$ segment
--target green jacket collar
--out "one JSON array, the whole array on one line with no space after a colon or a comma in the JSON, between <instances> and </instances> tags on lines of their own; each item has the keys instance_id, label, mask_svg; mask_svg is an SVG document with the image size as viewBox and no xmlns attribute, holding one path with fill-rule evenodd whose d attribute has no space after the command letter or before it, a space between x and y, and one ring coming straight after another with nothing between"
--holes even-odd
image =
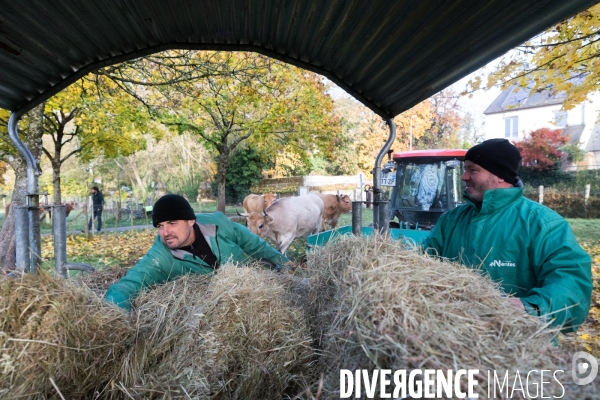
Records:
<instances>
[{"instance_id":1,"label":"green jacket collar","mask_svg":"<svg viewBox=\"0 0 600 400\"><path fill-rule=\"evenodd\" d=\"M479 211L482 214L492 214L513 203L521 198L523 194L523 189L518 187L514 187L512 188L504 188L488 190L484 193L483 202ZM467 203L476 210L476 204L465 191L463 194L463 199L467 201Z\"/></svg>"}]
</instances>

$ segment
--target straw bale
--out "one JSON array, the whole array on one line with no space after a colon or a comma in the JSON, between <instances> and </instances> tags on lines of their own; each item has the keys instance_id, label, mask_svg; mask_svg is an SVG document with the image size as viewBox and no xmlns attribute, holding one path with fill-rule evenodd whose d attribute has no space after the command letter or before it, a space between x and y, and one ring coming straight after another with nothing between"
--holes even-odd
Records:
<instances>
[{"instance_id":1,"label":"straw bale","mask_svg":"<svg viewBox=\"0 0 600 400\"><path fill-rule=\"evenodd\" d=\"M311 339L301 309L290 304L285 288L277 274L257 268L238 268L232 265L223 265L212 279L202 276L187 276L143 294L137 301L138 346L129 355L124 363L132 376L138 377L134 387L127 388L128 395L145 397L151 392L160 398L239 399L281 399L284 392L296 392L302 376L309 374L312 352L310 346Z\"/></svg>"},{"instance_id":2,"label":"straw bale","mask_svg":"<svg viewBox=\"0 0 600 400\"><path fill-rule=\"evenodd\" d=\"M512 306L496 284L488 278L457 264L440 261L405 248L398 242L382 238L346 237L309 253L307 269L309 284L305 312L311 324L315 347L320 351L319 369L325 373L321 398L339 398L340 369L383 369L400 370L425 369L442 370L477 369L481 372L477 377L481 389L487 387L487 371L495 371L499 374L509 371L512 380L515 372L537 369L564 370L561 382L565 386L566 398L598 398L598 385L575 386L570 379L570 356L556 348L551 342L556 333L538 318L527 315ZM543 393L560 395L562 390L557 384L552 387L546 385Z\"/></svg>"},{"instance_id":3,"label":"straw bale","mask_svg":"<svg viewBox=\"0 0 600 400\"><path fill-rule=\"evenodd\" d=\"M77 279L80 284L85 286L95 293L98 297L102 298L105 296L106 292L110 286L118 281L126 274L129 269L128 267L112 266L114 267L99 269L91 273L87 273Z\"/></svg>"},{"instance_id":4,"label":"straw bale","mask_svg":"<svg viewBox=\"0 0 600 400\"><path fill-rule=\"evenodd\" d=\"M487 387L487 371L564 370L570 374L570 357L551 343L556 334L541 321L516 310L491 280L461 266L424 256L387 239L346 237L309 253L305 276L280 275L257 267L243 268L224 264L214 276L189 275L146 291L137 298L133 312L129 315L101 299L106 289L125 269L104 270L83 278L84 287L44 274L0 281L0 398L59 398L58 389L65 398L164 399L279 399L305 392L307 398L339 398L339 369L436 369L440 370L479 369L480 388ZM566 389L564 399L599 399L598 384L578 387L561 380ZM555 387L545 387L544 396L556 395ZM312 387L304 382L318 382Z\"/></svg>"},{"instance_id":5,"label":"straw bale","mask_svg":"<svg viewBox=\"0 0 600 400\"><path fill-rule=\"evenodd\" d=\"M43 271L36 275L27 274L18 279L0 279L0 359L0 398L18 398L39 399L60 398L61 394L73 398L91 398L108 395L105 391L111 380L119 377L123 354L131 347L135 331L124 312L107 304L85 288L80 288L64 280L53 278Z\"/></svg>"}]
</instances>

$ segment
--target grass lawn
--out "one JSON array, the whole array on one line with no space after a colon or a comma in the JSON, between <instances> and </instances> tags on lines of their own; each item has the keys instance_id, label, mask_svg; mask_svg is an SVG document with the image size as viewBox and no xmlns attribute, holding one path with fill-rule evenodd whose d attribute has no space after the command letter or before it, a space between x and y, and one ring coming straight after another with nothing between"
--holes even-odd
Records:
<instances>
[{"instance_id":1,"label":"grass lawn","mask_svg":"<svg viewBox=\"0 0 600 400\"><path fill-rule=\"evenodd\" d=\"M584 243L600 245L600 219L566 219L570 224L573 231L579 242Z\"/></svg>"}]
</instances>

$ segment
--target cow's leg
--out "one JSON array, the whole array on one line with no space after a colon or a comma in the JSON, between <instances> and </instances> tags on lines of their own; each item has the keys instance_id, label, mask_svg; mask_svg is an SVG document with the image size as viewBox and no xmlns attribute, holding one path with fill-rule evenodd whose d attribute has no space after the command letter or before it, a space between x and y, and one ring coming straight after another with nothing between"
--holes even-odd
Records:
<instances>
[{"instance_id":1,"label":"cow's leg","mask_svg":"<svg viewBox=\"0 0 600 400\"><path fill-rule=\"evenodd\" d=\"M285 255L287 249L292 242L295 236L291 234L289 234L281 236L280 240L281 240L278 246L278 251Z\"/></svg>"},{"instance_id":2,"label":"cow's leg","mask_svg":"<svg viewBox=\"0 0 600 400\"><path fill-rule=\"evenodd\" d=\"M337 226L338 221L337 217L336 219L333 219L329 221L331 228L331 229L335 229L336 225Z\"/></svg>"}]
</instances>

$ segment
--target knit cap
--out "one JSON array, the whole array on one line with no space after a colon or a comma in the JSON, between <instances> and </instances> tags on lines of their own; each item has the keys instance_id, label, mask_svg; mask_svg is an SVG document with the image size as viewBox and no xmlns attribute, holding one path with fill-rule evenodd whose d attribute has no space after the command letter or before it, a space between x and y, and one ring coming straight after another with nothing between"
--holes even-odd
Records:
<instances>
[{"instance_id":1,"label":"knit cap","mask_svg":"<svg viewBox=\"0 0 600 400\"><path fill-rule=\"evenodd\" d=\"M465 156L465 161L469 160L485 169L500 178L513 185L517 183L518 178L517 170L521 161L521 156L518 149L506 139L490 139L474 146L468 150Z\"/></svg>"},{"instance_id":2,"label":"knit cap","mask_svg":"<svg viewBox=\"0 0 600 400\"><path fill-rule=\"evenodd\" d=\"M165 221L186 220L195 220L196 218L194 211L188 201L182 196L174 194L167 194L157 200L153 207L152 214L152 221L155 228L160 223Z\"/></svg>"}]
</instances>

